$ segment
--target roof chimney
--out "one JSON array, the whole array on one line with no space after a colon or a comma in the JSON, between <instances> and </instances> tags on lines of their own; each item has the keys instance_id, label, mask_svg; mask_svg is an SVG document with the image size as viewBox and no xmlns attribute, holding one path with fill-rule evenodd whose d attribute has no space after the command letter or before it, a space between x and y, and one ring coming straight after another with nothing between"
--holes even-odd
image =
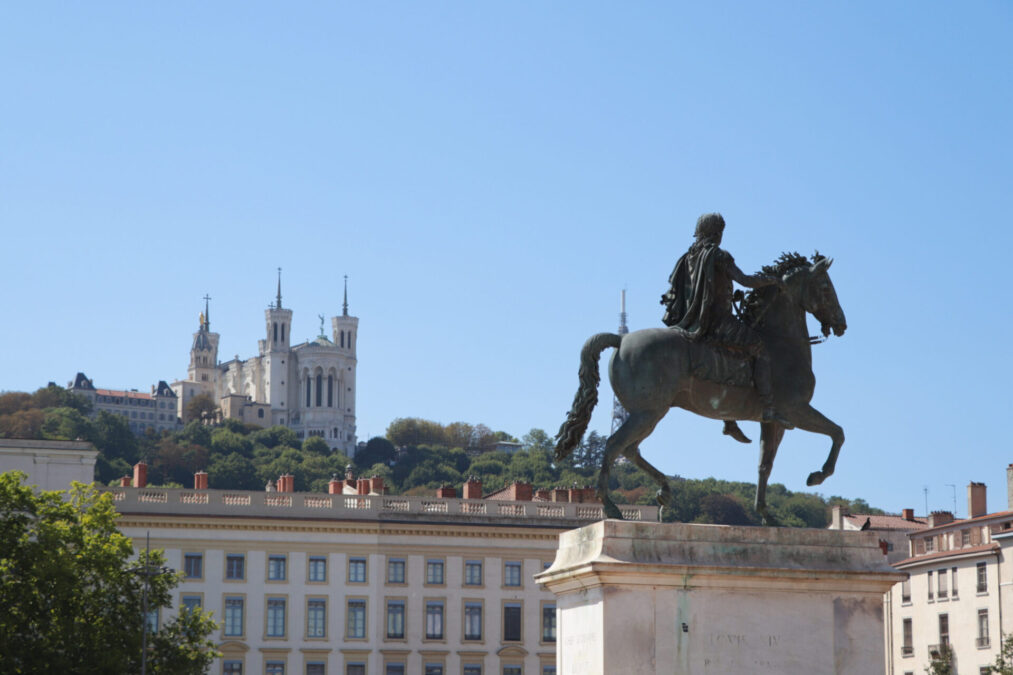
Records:
<instances>
[{"instance_id":1,"label":"roof chimney","mask_svg":"<svg viewBox=\"0 0 1013 675\"><path fill-rule=\"evenodd\" d=\"M967 487L968 509L968 518L975 518L987 514L986 484L982 483L977 483L972 481Z\"/></svg>"},{"instance_id":2,"label":"roof chimney","mask_svg":"<svg viewBox=\"0 0 1013 675\"><path fill-rule=\"evenodd\" d=\"M476 477L470 476L463 485L463 499L482 499L482 482Z\"/></svg>"},{"instance_id":3,"label":"roof chimney","mask_svg":"<svg viewBox=\"0 0 1013 675\"><path fill-rule=\"evenodd\" d=\"M370 491L370 482L368 478L360 478L357 482L357 495L368 495Z\"/></svg>"},{"instance_id":4,"label":"roof chimney","mask_svg":"<svg viewBox=\"0 0 1013 675\"><path fill-rule=\"evenodd\" d=\"M455 487L443 485L437 489L436 493L436 497L441 499L446 498L457 498L457 492Z\"/></svg>"},{"instance_id":5,"label":"roof chimney","mask_svg":"<svg viewBox=\"0 0 1013 675\"><path fill-rule=\"evenodd\" d=\"M907 508L902 510L902 518L907 521L914 521L914 514L913 509Z\"/></svg>"},{"instance_id":6,"label":"roof chimney","mask_svg":"<svg viewBox=\"0 0 1013 675\"><path fill-rule=\"evenodd\" d=\"M133 487L142 488L146 487L147 479L147 464L144 462L139 462L133 466Z\"/></svg>"},{"instance_id":7,"label":"roof chimney","mask_svg":"<svg viewBox=\"0 0 1013 675\"><path fill-rule=\"evenodd\" d=\"M928 524L929 528L940 526L953 522L954 519L953 514L948 511L932 511L928 517Z\"/></svg>"},{"instance_id":8,"label":"roof chimney","mask_svg":"<svg viewBox=\"0 0 1013 675\"><path fill-rule=\"evenodd\" d=\"M131 485L131 480L130 476L123 476L120 480L120 486L123 487L130 487Z\"/></svg>"},{"instance_id":9,"label":"roof chimney","mask_svg":"<svg viewBox=\"0 0 1013 675\"><path fill-rule=\"evenodd\" d=\"M840 504L832 506L832 516L831 523L832 529L839 530L843 530L844 509Z\"/></svg>"},{"instance_id":10,"label":"roof chimney","mask_svg":"<svg viewBox=\"0 0 1013 675\"><path fill-rule=\"evenodd\" d=\"M531 501L533 496L533 489L531 483L516 481L510 486L509 495L515 501Z\"/></svg>"},{"instance_id":11,"label":"roof chimney","mask_svg":"<svg viewBox=\"0 0 1013 675\"><path fill-rule=\"evenodd\" d=\"M290 493L294 492L294 475L290 474L286 474L279 477L276 484L278 492Z\"/></svg>"},{"instance_id":12,"label":"roof chimney","mask_svg":"<svg viewBox=\"0 0 1013 675\"><path fill-rule=\"evenodd\" d=\"M344 483L344 481L338 478L336 474L332 476L332 477L328 484L328 493L333 495L334 494L342 494L342 490Z\"/></svg>"},{"instance_id":13,"label":"roof chimney","mask_svg":"<svg viewBox=\"0 0 1013 675\"><path fill-rule=\"evenodd\" d=\"M208 474L203 471L199 471L194 474L194 490L208 490Z\"/></svg>"},{"instance_id":14,"label":"roof chimney","mask_svg":"<svg viewBox=\"0 0 1013 675\"><path fill-rule=\"evenodd\" d=\"M370 489L370 493L380 495L384 494L384 481L383 476L375 475L369 478Z\"/></svg>"}]
</instances>

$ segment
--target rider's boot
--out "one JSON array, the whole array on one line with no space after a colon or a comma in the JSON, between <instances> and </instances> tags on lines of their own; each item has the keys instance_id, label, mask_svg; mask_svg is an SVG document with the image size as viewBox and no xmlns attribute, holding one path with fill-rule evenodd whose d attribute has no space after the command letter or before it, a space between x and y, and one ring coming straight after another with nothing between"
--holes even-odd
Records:
<instances>
[{"instance_id":1,"label":"rider's boot","mask_svg":"<svg viewBox=\"0 0 1013 675\"><path fill-rule=\"evenodd\" d=\"M762 421L766 423L776 423L787 429L793 429L794 425L775 409L773 398L770 363L769 355L761 354L754 359L754 379L757 391L760 396L763 406Z\"/></svg>"}]
</instances>

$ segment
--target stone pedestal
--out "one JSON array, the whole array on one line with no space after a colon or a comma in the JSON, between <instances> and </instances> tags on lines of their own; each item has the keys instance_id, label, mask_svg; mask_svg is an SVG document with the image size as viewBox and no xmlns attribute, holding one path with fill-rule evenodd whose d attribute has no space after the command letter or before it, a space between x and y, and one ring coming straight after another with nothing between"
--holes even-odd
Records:
<instances>
[{"instance_id":1,"label":"stone pedestal","mask_svg":"<svg viewBox=\"0 0 1013 675\"><path fill-rule=\"evenodd\" d=\"M559 675L671 674L702 675L871 675L884 672L883 593L906 576L888 567L875 533L848 531L625 522L608 520L563 533L554 564L535 578L557 596L557 666Z\"/></svg>"}]
</instances>

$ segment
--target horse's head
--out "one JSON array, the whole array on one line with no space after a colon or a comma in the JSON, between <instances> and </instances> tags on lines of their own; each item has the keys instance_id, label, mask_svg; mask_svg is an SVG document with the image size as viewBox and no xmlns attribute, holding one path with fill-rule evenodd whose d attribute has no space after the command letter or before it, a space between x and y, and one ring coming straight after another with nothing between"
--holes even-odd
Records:
<instances>
[{"instance_id":1,"label":"horse's head","mask_svg":"<svg viewBox=\"0 0 1013 675\"><path fill-rule=\"evenodd\" d=\"M833 260L825 257L816 257L816 262L810 266L801 268L790 275L798 278L799 299L801 306L821 322L821 331L825 337L830 335L831 331L837 336L843 335L847 327L845 315L839 303L834 286L829 276L828 272Z\"/></svg>"}]
</instances>

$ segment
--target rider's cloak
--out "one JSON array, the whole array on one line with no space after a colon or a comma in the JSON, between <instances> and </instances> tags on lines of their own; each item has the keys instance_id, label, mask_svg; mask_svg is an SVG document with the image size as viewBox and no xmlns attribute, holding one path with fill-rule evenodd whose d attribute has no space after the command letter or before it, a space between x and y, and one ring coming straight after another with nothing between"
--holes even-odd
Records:
<instances>
[{"instance_id":1,"label":"rider's cloak","mask_svg":"<svg viewBox=\"0 0 1013 675\"><path fill-rule=\"evenodd\" d=\"M715 244L708 244L701 247L693 247L679 259L669 279L670 290L662 296L662 302L667 308L662 321L668 326L682 330L690 340L696 340L706 335L721 316L716 316L715 307L716 292L715 281L715 266L720 255L727 255Z\"/></svg>"}]
</instances>

